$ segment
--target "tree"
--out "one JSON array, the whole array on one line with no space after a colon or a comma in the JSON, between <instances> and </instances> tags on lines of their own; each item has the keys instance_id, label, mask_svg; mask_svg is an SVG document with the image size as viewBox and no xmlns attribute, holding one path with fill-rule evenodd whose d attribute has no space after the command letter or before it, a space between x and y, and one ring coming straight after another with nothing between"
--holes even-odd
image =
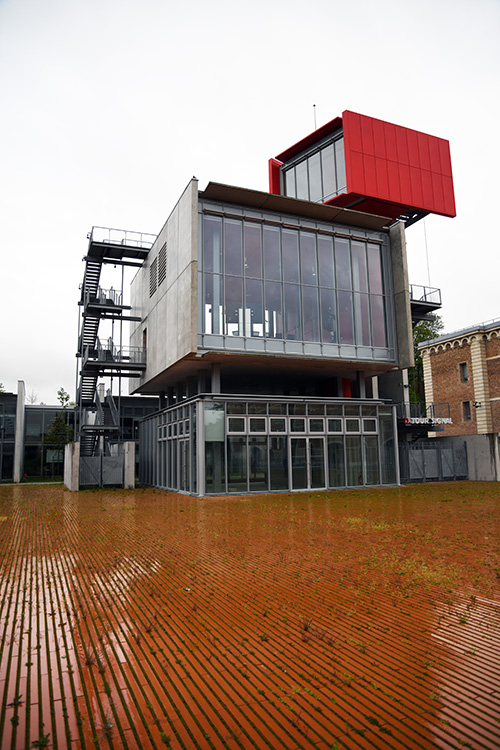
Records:
<instances>
[{"instance_id":1,"label":"tree","mask_svg":"<svg viewBox=\"0 0 500 750\"><path fill-rule=\"evenodd\" d=\"M70 404L70 395L61 387L58 391L58 399L62 407L62 411L57 412L52 423L46 432L44 438L44 445L57 452L57 460L62 462L64 448L66 444L72 441L73 437L73 429L66 423L66 413L67 409Z\"/></svg>"},{"instance_id":2,"label":"tree","mask_svg":"<svg viewBox=\"0 0 500 750\"><path fill-rule=\"evenodd\" d=\"M0 393L4 393L6 392L4 387L3 383L0 383Z\"/></svg>"},{"instance_id":3,"label":"tree","mask_svg":"<svg viewBox=\"0 0 500 750\"><path fill-rule=\"evenodd\" d=\"M34 389L33 387L29 393L28 393L26 397L26 401L31 405L35 404L38 399L38 395Z\"/></svg>"},{"instance_id":4,"label":"tree","mask_svg":"<svg viewBox=\"0 0 500 750\"><path fill-rule=\"evenodd\" d=\"M419 344L423 342L437 337L444 328L444 324L440 316L436 315L434 320L426 320L420 321L413 327L413 338L415 366L409 369L410 402L425 403L425 395L423 365L422 357L418 348Z\"/></svg>"}]
</instances>

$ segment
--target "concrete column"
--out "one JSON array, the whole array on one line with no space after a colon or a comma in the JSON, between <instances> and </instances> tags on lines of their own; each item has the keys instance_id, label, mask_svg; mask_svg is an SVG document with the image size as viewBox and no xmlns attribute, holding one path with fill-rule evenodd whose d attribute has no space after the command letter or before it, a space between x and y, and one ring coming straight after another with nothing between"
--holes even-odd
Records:
<instances>
[{"instance_id":1,"label":"concrete column","mask_svg":"<svg viewBox=\"0 0 500 750\"><path fill-rule=\"evenodd\" d=\"M490 396L485 350L485 343L482 338L474 336L471 342L471 353L472 375L474 387L474 399L482 405L476 408L477 433L482 434L491 433L493 429L492 420Z\"/></svg>"},{"instance_id":2,"label":"concrete column","mask_svg":"<svg viewBox=\"0 0 500 750\"><path fill-rule=\"evenodd\" d=\"M25 421L25 386L24 381L18 381L18 390L16 410L15 447L14 445L14 474L13 479L14 483L19 483L23 477L24 473L24 443Z\"/></svg>"},{"instance_id":3,"label":"concrete column","mask_svg":"<svg viewBox=\"0 0 500 750\"><path fill-rule=\"evenodd\" d=\"M221 391L221 385L220 364L218 363L213 363L211 371L211 392L218 395Z\"/></svg>"},{"instance_id":4,"label":"concrete column","mask_svg":"<svg viewBox=\"0 0 500 750\"><path fill-rule=\"evenodd\" d=\"M80 453L80 442L72 442L65 445L64 460L64 485L71 491L79 491L79 486Z\"/></svg>"},{"instance_id":5,"label":"concrete column","mask_svg":"<svg viewBox=\"0 0 500 750\"><path fill-rule=\"evenodd\" d=\"M372 395L373 399L379 399L379 387L378 376L373 376L372 379Z\"/></svg>"},{"instance_id":6,"label":"concrete column","mask_svg":"<svg viewBox=\"0 0 500 750\"><path fill-rule=\"evenodd\" d=\"M123 444L124 458L124 489L134 489L135 485L135 441L128 441Z\"/></svg>"},{"instance_id":7,"label":"concrete column","mask_svg":"<svg viewBox=\"0 0 500 750\"><path fill-rule=\"evenodd\" d=\"M410 296L404 224L398 221L390 227L389 234L391 249L393 277L395 310L395 318L398 360L401 367L414 367L413 333L412 329Z\"/></svg>"}]
</instances>

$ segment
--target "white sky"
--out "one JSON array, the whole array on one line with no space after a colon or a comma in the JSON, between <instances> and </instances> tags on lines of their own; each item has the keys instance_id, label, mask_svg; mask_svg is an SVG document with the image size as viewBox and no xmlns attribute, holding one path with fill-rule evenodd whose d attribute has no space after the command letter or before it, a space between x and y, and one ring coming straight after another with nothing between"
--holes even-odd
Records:
<instances>
[{"instance_id":1,"label":"white sky","mask_svg":"<svg viewBox=\"0 0 500 750\"><path fill-rule=\"evenodd\" d=\"M197 176L202 190L209 180L267 191L267 160L314 130L313 107L315 103L318 127L349 109L450 140L458 218L431 216L425 220L430 277L428 273L423 221L407 230L410 282L441 287L446 331L500 317L497 214L499 162L500 0L307 0L254 0L243 4L232 0L192 0L188 4L165 0L0 0L0 380L8 391L16 391L18 378L45 403L55 403L57 390L62 385L74 398L79 288L83 275L88 232L97 225L157 233L191 176Z\"/></svg>"}]
</instances>

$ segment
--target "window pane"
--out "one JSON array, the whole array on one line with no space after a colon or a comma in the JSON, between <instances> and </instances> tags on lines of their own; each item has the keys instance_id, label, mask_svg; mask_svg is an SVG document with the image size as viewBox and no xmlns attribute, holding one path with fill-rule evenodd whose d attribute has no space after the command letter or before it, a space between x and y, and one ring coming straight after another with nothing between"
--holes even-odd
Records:
<instances>
[{"instance_id":1,"label":"window pane","mask_svg":"<svg viewBox=\"0 0 500 750\"><path fill-rule=\"evenodd\" d=\"M339 418L331 418L329 419L328 420L328 431L331 432L342 432L342 420Z\"/></svg>"},{"instance_id":2,"label":"window pane","mask_svg":"<svg viewBox=\"0 0 500 750\"><path fill-rule=\"evenodd\" d=\"M358 419L350 418L346 418L345 420L345 424L346 432L359 432L360 430L360 420Z\"/></svg>"},{"instance_id":3,"label":"window pane","mask_svg":"<svg viewBox=\"0 0 500 750\"><path fill-rule=\"evenodd\" d=\"M290 197L296 197L295 182L295 170L293 167L285 172L285 194Z\"/></svg>"},{"instance_id":4,"label":"window pane","mask_svg":"<svg viewBox=\"0 0 500 750\"><path fill-rule=\"evenodd\" d=\"M228 482L228 492L243 492L247 491L247 452L246 437L227 437Z\"/></svg>"},{"instance_id":5,"label":"window pane","mask_svg":"<svg viewBox=\"0 0 500 750\"><path fill-rule=\"evenodd\" d=\"M322 171L323 177L323 198L326 199L333 196L336 191L336 182L334 156L334 147L332 143L325 148L321 150Z\"/></svg>"},{"instance_id":6,"label":"window pane","mask_svg":"<svg viewBox=\"0 0 500 750\"><path fill-rule=\"evenodd\" d=\"M307 161L305 160L297 164L295 169L296 173L296 197L300 199L308 200L309 198L308 188L307 167Z\"/></svg>"},{"instance_id":7,"label":"window pane","mask_svg":"<svg viewBox=\"0 0 500 750\"><path fill-rule=\"evenodd\" d=\"M277 490L288 489L288 463L287 438L272 437L270 440L270 490Z\"/></svg>"},{"instance_id":8,"label":"window pane","mask_svg":"<svg viewBox=\"0 0 500 750\"><path fill-rule=\"evenodd\" d=\"M246 404L242 402L233 402L235 403L228 402L226 408L228 414L246 414Z\"/></svg>"},{"instance_id":9,"label":"window pane","mask_svg":"<svg viewBox=\"0 0 500 750\"><path fill-rule=\"evenodd\" d=\"M324 438L310 438L309 442L310 464L310 478L311 488L320 488L325 487L325 466L324 443Z\"/></svg>"},{"instance_id":10,"label":"window pane","mask_svg":"<svg viewBox=\"0 0 500 750\"><path fill-rule=\"evenodd\" d=\"M225 331L226 335L244 335L244 331L242 315L243 311L243 279L239 277L225 276Z\"/></svg>"},{"instance_id":11,"label":"window pane","mask_svg":"<svg viewBox=\"0 0 500 750\"><path fill-rule=\"evenodd\" d=\"M352 259L352 267L353 289L357 291L368 292L367 262L366 261L366 247L364 243L353 241L351 245Z\"/></svg>"},{"instance_id":12,"label":"window pane","mask_svg":"<svg viewBox=\"0 0 500 750\"><path fill-rule=\"evenodd\" d=\"M252 417L249 419L250 425L250 433L262 432L266 432L266 422L265 418Z\"/></svg>"},{"instance_id":13,"label":"window pane","mask_svg":"<svg viewBox=\"0 0 500 750\"><path fill-rule=\"evenodd\" d=\"M323 193L322 192L321 175L320 154L317 152L309 157L308 161L309 181L309 199L316 202L321 201Z\"/></svg>"},{"instance_id":14,"label":"window pane","mask_svg":"<svg viewBox=\"0 0 500 750\"><path fill-rule=\"evenodd\" d=\"M204 329L205 333L216 334L222 333L222 277L218 275L204 274L205 286L204 309L205 313L204 320Z\"/></svg>"},{"instance_id":15,"label":"window pane","mask_svg":"<svg viewBox=\"0 0 500 750\"><path fill-rule=\"evenodd\" d=\"M345 486L344 464L344 446L342 437L330 437L328 440L328 451L329 487L341 487Z\"/></svg>"},{"instance_id":16,"label":"window pane","mask_svg":"<svg viewBox=\"0 0 500 750\"><path fill-rule=\"evenodd\" d=\"M371 342L370 333L369 307L368 304L368 295L355 293L354 296L355 323L356 333L356 344L364 346L369 346Z\"/></svg>"},{"instance_id":17,"label":"window pane","mask_svg":"<svg viewBox=\"0 0 500 750\"><path fill-rule=\"evenodd\" d=\"M377 430L377 424L376 419L363 419L363 431L366 432L376 432Z\"/></svg>"},{"instance_id":18,"label":"window pane","mask_svg":"<svg viewBox=\"0 0 500 750\"><path fill-rule=\"evenodd\" d=\"M270 418L270 432L286 432L286 420L283 418Z\"/></svg>"},{"instance_id":19,"label":"window pane","mask_svg":"<svg viewBox=\"0 0 500 750\"><path fill-rule=\"evenodd\" d=\"M205 484L207 493L218 493L225 492L225 468L224 445L222 442L205 442ZM175 465L171 457L169 464L169 475L168 482L170 487L175 487L175 483L176 479L173 475ZM172 450L176 447L176 443L172 441L170 444Z\"/></svg>"},{"instance_id":20,"label":"window pane","mask_svg":"<svg viewBox=\"0 0 500 750\"><path fill-rule=\"evenodd\" d=\"M280 231L278 227L274 227L264 226L263 231L264 266L266 279L281 281L281 267L280 244Z\"/></svg>"},{"instance_id":21,"label":"window pane","mask_svg":"<svg viewBox=\"0 0 500 750\"><path fill-rule=\"evenodd\" d=\"M387 347L387 336L385 320L384 302L384 298L380 296L370 296L371 306L372 329L373 341L373 346L378 347Z\"/></svg>"},{"instance_id":22,"label":"window pane","mask_svg":"<svg viewBox=\"0 0 500 750\"><path fill-rule=\"evenodd\" d=\"M369 279L369 286L371 294L382 294L383 292L382 270L381 259L381 248L377 245L368 243L367 248Z\"/></svg>"},{"instance_id":23,"label":"window pane","mask_svg":"<svg viewBox=\"0 0 500 750\"><path fill-rule=\"evenodd\" d=\"M261 235L261 227L259 224L244 222L244 244L245 272L246 276L262 278L262 258Z\"/></svg>"},{"instance_id":24,"label":"window pane","mask_svg":"<svg viewBox=\"0 0 500 750\"><path fill-rule=\"evenodd\" d=\"M258 403L250 403L248 407L248 413L251 414L263 414L265 415L267 411L266 406L266 404Z\"/></svg>"},{"instance_id":25,"label":"window pane","mask_svg":"<svg viewBox=\"0 0 500 750\"><path fill-rule=\"evenodd\" d=\"M280 283L276 282L265 282L265 336L271 338L283 338L283 324L282 301L282 287Z\"/></svg>"},{"instance_id":26,"label":"window pane","mask_svg":"<svg viewBox=\"0 0 500 750\"><path fill-rule=\"evenodd\" d=\"M221 240L222 220L217 217L203 216L203 270L218 273L222 272L222 244Z\"/></svg>"},{"instance_id":27,"label":"window pane","mask_svg":"<svg viewBox=\"0 0 500 750\"><path fill-rule=\"evenodd\" d=\"M320 341L319 320L318 293L317 287L302 286L304 328L303 333L303 340L316 342Z\"/></svg>"},{"instance_id":28,"label":"window pane","mask_svg":"<svg viewBox=\"0 0 500 750\"><path fill-rule=\"evenodd\" d=\"M361 454L361 438L358 436L350 436L345 438L346 442L346 455L347 477L347 486L357 486L363 484Z\"/></svg>"},{"instance_id":29,"label":"window pane","mask_svg":"<svg viewBox=\"0 0 500 750\"><path fill-rule=\"evenodd\" d=\"M300 250L301 272L301 280L303 284L313 285L317 285L318 281L317 274L316 245L316 234L300 231Z\"/></svg>"},{"instance_id":30,"label":"window pane","mask_svg":"<svg viewBox=\"0 0 500 750\"><path fill-rule=\"evenodd\" d=\"M345 167L344 146L344 142L343 138L339 138L335 143L336 176L337 188L337 192L345 192L346 188L346 174Z\"/></svg>"},{"instance_id":31,"label":"window pane","mask_svg":"<svg viewBox=\"0 0 500 750\"><path fill-rule=\"evenodd\" d=\"M262 293L262 282L254 279L248 279L246 282L246 329L245 336L262 337L264 333L263 306Z\"/></svg>"},{"instance_id":32,"label":"window pane","mask_svg":"<svg viewBox=\"0 0 500 750\"><path fill-rule=\"evenodd\" d=\"M312 432L324 432L325 427L324 424L324 420L321 418L310 418L309 421L309 431Z\"/></svg>"},{"instance_id":33,"label":"window pane","mask_svg":"<svg viewBox=\"0 0 500 750\"><path fill-rule=\"evenodd\" d=\"M225 273L241 276L243 272L242 253L242 222L226 219L224 223L224 249Z\"/></svg>"},{"instance_id":34,"label":"window pane","mask_svg":"<svg viewBox=\"0 0 500 750\"><path fill-rule=\"evenodd\" d=\"M284 281L292 282L296 283L299 282L299 259L298 236L298 232L291 230L283 230L282 236L283 248L283 277Z\"/></svg>"},{"instance_id":35,"label":"window pane","mask_svg":"<svg viewBox=\"0 0 500 750\"><path fill-rule=\"evenodd\" d=\"M285 294L285 338L290 340L302 340L300 309L300 286L292 284L284 284Z\"/></svg>"},{"instance_id":36,"label":"window pane","mask_svg":"<svg viewBox=\"0 0 500 750\"><path fill-rule=\"evenodd\" d=\"M264 491L268 490L268 460L267 437L251 437L249 441L250 480L250 491Z\"/></svg>"},{"instance_id":37,"label":"window pane","mask_svg":"<svg viewBox=\"0 0 500 750\"><path fill-rule=\"evenodd\" d=\"M349 243L348 239L339 238L335 238L335 257L337 281L337 287L340 289L352 289L352 284L350 258Z\"/></svg>"},{"instance_id":38,"label":"window pane","mask_svg":"<svg viewBox=\"0 0 500 750\"><path fill-rule=\"evenodd\" d=\"M318 250L319 272L319 282L320 286L324 287L335 288L334 271L333 246L333 238L319 235L318 238Z\"/></svg>"},{"instance_id":39,"label":"window pane","mask_svg":"<svg viewBox=\"0 0 500 750\"><path fill-rule=\"evenodd\" d=\"M228 428L229 432L245 432L245 418L229 417L228 420Z\"/></svg>"},{"instance_id":40,"label":"window pane","mask_svg":"<svg viewBox=\"0 0 500 750\"><path fill-rule=\"evenodd\" d=\"M293 432L305 432L305 419L301 418L291 418L290 421L290 431Z\"/></svg>"},{"instance_id":41,"label":"window pane","mask_svg":"<svg viewBox=\"0 0 500 750\"><path fill-rule=\"evenodd\" d=\"M291 456L292 478L292 489L303 489L307 488L307 443L305 439L301 438L291 438Z\"/></svg>"},{"instance_id":42,"label":"window pane","mask_svg":"<svg viewBox=\"0 0 500 750\"><path fill-rule=\"evenodd\" d=\"M363 439L363 446L365 470L366 480L366 484L371 485L380 484L378 454L378 441L376 436L365 436Z\"/></svg>"},{"instance_id":43,"label":"window pane","mask_svg":"<svg viewBox=\"0 0 500 750\"><path fill-rule=\"evenodd\" d=\"M321 301L321 340L325 343L337 343L337 323L336 300L336 292L332 289L320 289Z\"/></svg>"},{"instance_id":44,"label":"window pane","mask_svg":"<svg viewBox=\"0 0 500 750\"><path fill-rule=\"evenodd\" d=\"M341 344L354 344L352 298L352 294L349 292L344 292L338 292L339 310L339 338Z\"/></svg>"}]
</instances>

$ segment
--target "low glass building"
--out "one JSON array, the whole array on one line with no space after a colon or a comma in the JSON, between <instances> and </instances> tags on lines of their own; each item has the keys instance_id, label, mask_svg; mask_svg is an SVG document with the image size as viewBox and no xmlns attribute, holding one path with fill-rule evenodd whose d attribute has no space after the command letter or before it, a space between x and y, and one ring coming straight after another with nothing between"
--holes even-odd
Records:
<instances>
[{"instance_id":1,"label":"low glass building","mask_svg":"<svg viewBox=\"0 0 500 750\"><path fill-rule=\"evenodd\" d=\"M186 401L182 405L167 408L145 419L140 426L141 461L139 479L142 483L166 489L201 495L235 493L283 491L381 485L392 485L398 483L397 447L395 437L395 406L373 401L328 399L250 398L205 394Z\"/></svg>"}]
</instances>

